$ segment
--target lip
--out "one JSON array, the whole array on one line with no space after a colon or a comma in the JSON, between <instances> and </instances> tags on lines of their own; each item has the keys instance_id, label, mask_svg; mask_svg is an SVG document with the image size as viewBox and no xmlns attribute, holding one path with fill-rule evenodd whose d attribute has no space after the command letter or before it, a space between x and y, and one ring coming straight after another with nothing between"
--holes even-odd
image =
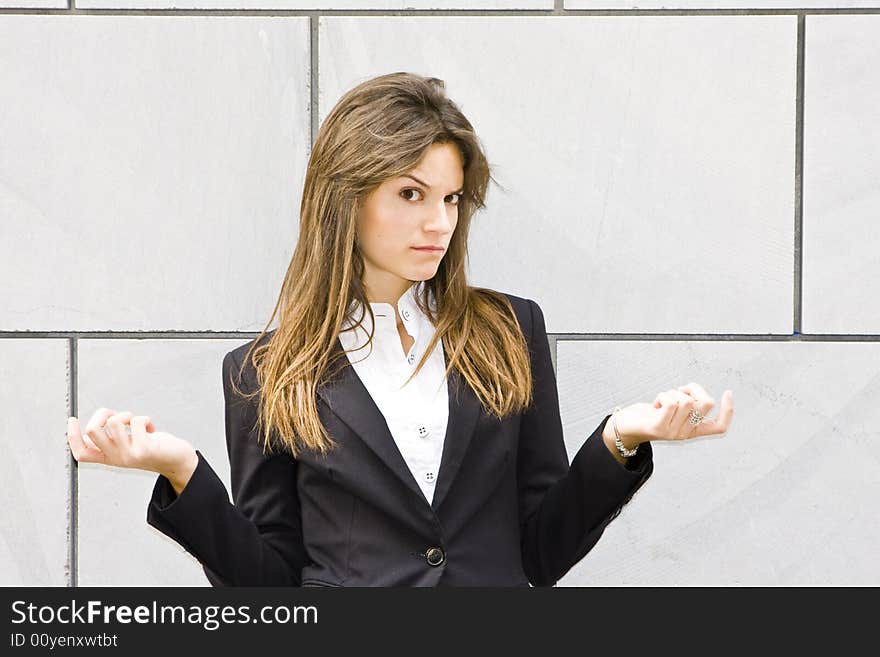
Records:
<instances>
[{"instance_id":1,"label":"lip","mask_svg":"<svg viewBox=\"0 0 880 657\"><path fill-rule=\"evenodd\" d=\"M432 251L444 251L444 248L439 246L425 246L421 247L410 247L416 250L429 252Z\"/></svg>"}]
</instances>

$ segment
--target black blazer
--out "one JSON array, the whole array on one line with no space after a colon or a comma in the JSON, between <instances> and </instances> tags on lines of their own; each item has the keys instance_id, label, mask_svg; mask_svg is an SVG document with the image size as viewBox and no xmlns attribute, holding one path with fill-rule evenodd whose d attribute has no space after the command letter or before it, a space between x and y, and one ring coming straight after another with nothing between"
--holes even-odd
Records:
<instances>
[{"instance_id":1,"label":"black blazer","mask_svg":"<svg viewBox=\"0 0 880 657\"><path fill-rule=\"evenodd\" d=\"M147 522L180 544L200 562L212 586L551 586L586 554L653 470L651 443L644 443L624 467L611 455L601 438L608 414L569 462L564 443L556 383L542 311L535 301L507 294L529 345L534 382L534 405L525 413L500 420L482 410L475 394L455 370L449 377L449 420L433 501L429 504L403 459L381 413L347 359L340 376L317 390L320 420L339 445L326 458L306 451L295 459L287 452L264 455L258 441L256 399L248 404L231 390L228 377L236 373L252 340L225 354L222 367L225 402L225 426L234 504L230 503L225 486L198 449L198 466L179 497L164 476L158 476L148 507ZM256 371L248 364L238 387L248 391L256 390Z\"/></svg>"}]
</instances>

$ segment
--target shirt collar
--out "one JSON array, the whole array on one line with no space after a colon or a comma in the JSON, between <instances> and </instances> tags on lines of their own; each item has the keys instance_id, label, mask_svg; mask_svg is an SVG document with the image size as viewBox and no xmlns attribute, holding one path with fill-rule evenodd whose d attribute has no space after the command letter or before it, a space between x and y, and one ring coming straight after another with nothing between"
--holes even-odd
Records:
<instances>
[{"instance_id":1,"label":"shirt collar","mask_svg":"<svg viewBox=\"0 0 880 657\"><path fill-rule=\"evenodd\" d=\"M425 285L424 281L414 281L401 296L397 303L397 310L401 317L408 320L412 319L414 326L416 321L427 317L418 306L416 298ZM396 318L394 318L392 304L385 302L369 302L374 314L389 315L393 318L396 326ZM358 304L357 300L353 300L351 305L353 318L359 317ZM429 289L428 294L428 301L432 310L436 309L433 294ZM345 323L342 330L348 330L353 324ZM364 324L369 325L369 316L365 314Z\"/></svg>"},{"instance_id":2,"label":"shirt collar","mask_svg":"<svg viewBox=\"0 0 880 657\"><path fill-rule=\"evenodd\" d=\"M403 319L415 319L416 314L420 312L415 299L416 293L420 283L421 282L417 281L411 284L398 300L397 305L397 311ZM382 312L391 309L391 304L382 302L371 302L370 305L374 311Z\"/></svg>"}]
</instances>

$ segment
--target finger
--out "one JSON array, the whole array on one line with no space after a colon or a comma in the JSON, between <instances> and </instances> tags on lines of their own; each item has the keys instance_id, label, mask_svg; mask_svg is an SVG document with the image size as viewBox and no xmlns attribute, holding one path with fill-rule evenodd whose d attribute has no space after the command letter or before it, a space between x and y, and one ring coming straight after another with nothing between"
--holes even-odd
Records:
<instances>
[{"instance_id":1,"label":"finger","mask_svg":"<svg viewBox=\"0 0 880 657\"><path fill-rule=\"evenodd\" d=\"M670 403L671 398L670 391L664 391L659 393L655 398L654 403L654 408L661 408Z\"/></svg>"},{"instance_id":2,"label":"finger","mask_svg":"<svg viewBox=\"0 0 880 657\"><path fill-rule=\"evenodd\" d=\"M151 419L147 416L136 416L129 411L127 411L123 414L119 414L122 420L124 425L128 427L127 431L128 435L134 436L132 422L135 417L143 417L146 421L144 425L146 433L151 433L155 432L155 426Z\"/></svg>"},{"instance_id":3,"label":"finger","mask_svg":"<svg viewBox=\"0 0 880 657\"><path fill-rule=\"evenodd\" d=\"M151 419L147 416L141 416L133 416L130 421L132 439L135 441L149 439L148 434L155 432L155 427Z\"/></svg>"},{"instance_id":4,"label":"finger","mask_svg":"<svg viewBox=\"0 0 880 657\"><path fill-rule=\"evenodd\" d=\"M118 415L124 426L131 428L131 420L135 417L147 417L145 416L136 416L130 411L125 411L115 414ZM149 418L147 418L148 426L150 423Z\"/></svg>"},{"instance_id":5,"label":"finger","mask_svg":"<svg viewBox=\"0 0 880 657\"><path fill-rule=\"evenodd\" d=\"M664 412L660 422L662 433L668 433L672 420L677 409L677 401L671 394L669 391L658 393L657 399L660 403L660 407Z\"/></svg>"},{"instance_id":6,"label":"finger","mask_svg":"<svg viewBox=\"0 0 880 657\"><path fill-rule=\"evenodd\" d=\"M128 423L133 415L130 411L124 411L108 417L104 427L105 434L109 436L111 442L113 442L117 451L115 463L124 467L129 465L133 458L137 458L137 455L133 454L133 447L131 434L131 430Z\"/></svg>"},{"instance_id":7,"label":"finger","mask_svg":"<svg viewBox=\"0 0 880 657\"><path fill-rule=\"evenodd\" d=\"M155 427L149 417L145 416L134 416L131 418L132 442L132 447L135 457L142 460L152 446L153 438L150 434L154 432Z\"/></svg>"},{"instance_id":8,"label":"finger","mask_svg":"<svg viewBox=\"0 0 880 657\"><path fill-rule=\"evenodd\" d=\"M706 435L699 428L703 423L715 405L715 401L701 385L693 382L677 389L687 394L694 399L693 410L700 415L698 423L695 425L690 422L690 412L688 415L687 420L683 427L685 431L683 437L688 438Z\"/></svg>"},{"instance_id":9,"label":"finger","mask_svg":"<svg viewBox=\"0 0 880 657\"><path fill-rule=\"evenodd\" d=\"M116 412L115 410L104 407L100 407L94 412L86 424L86 434L92 426L102 426L108 417Z\"/></svg>"},{"instance_id":10,"label":"finger","mask_svg":"<svg viewBox=\"0 0 880 657\"><path fill-rule=\"evenodd\" d=\"M679 390L675 390L670 392L675 398L677 402L677 407L670 424L670 438L675 440L682 439L686 439L692 437L694 427L688 421L690 415L695 405L695 401L693 397Z\"/></svg>"},{"instance_id":11,"label":"finger","mask_svg":"<svg viewBox=\"0 0 880 657\"><path fill-rule=\"evenodd\" d=\"M726 389L722 395L719 412L716 418L706 419L697 426L697 435L714 435L726 433L730 424L733 414L733 400L732 391Z\"/></svg>"},{"instance_id":12,"label":"finger","mask_svg":"<svg viewBox=\"0 0 880 657\"><path fill-rule=\"evenodd\" d=\"M662 438L669 440L678 440L690 437L685 426L688 417L694 404L694 398L680 390L675 389L666 391L673 410L669 419L669 424Z\"/></svg>"},{"instance_id":13,"label":"finger","mask_svg":"<svg viewBox=\"0 0 880 657\"><path fill-rule=\"evenodd\" d=\"M657 438L665 440L672 440L678 438L678 430L677 428L680 424L680 408L684 399L690 399L687 395L675 390L669 390L659 394L663 407L663 414L656 431Z\"/></svg>"},{"instance_id":14,"label":"finger","mask_svg":"<svg viewBox=\"0 0 880 657\"><path fill-rule=\"evenodd\" d=\"M110 416L107 420L108 423L112 421L114 422L114 428L122 427L125 433L129 435L131 434L130 427L130 421L134 414L130 411L123 411Z\"/></svg>"},{"instance_id":15,"label":"finger","mask_svg":"<svg viewBox=\"0 0 880 657\"><path fill-rule=\"evenodd\" d=\"M104 427L108 418L115 414L114 409L100 408L93 415L86 427L86 434L91 440L94 445L103 452L108 463L115 462L118 456L118 451L115 443L105 431Z\"/></svg>"},{"instance_id":16,"label":"finger","mask_svg":"<svg viewBox=\"0 0 880 657\"><path fill-rule=\"evenodd\" d=\"M131 442L131 430L128 424L133 414L129 411L125 411L108 417L105 426L105 433L109 433L112 440L115 440L118 447L122 450L127 449Z\"/></svg>"},{"instance_id":17,"label":"finger","mask_svg":"<svg viewBox=\"0 0 880 657\"><path fill-rule=\"evenodd\" d=\"M84 441L79 425L79 420L74 416L68 418L67 429L67 440L72 453L77 462L88 462L105 463L105 456L90 440L88 444Z\"/></svg>"},{"instance_id":18,"label":"finger","mask_svg":"<svg viewBox=\"0 0 880 657\"><path fill-rule=\"evenodd\" d=\"M692 382L684 386L679 387L679 390L688 394L696 400L698 409L704 416L715 406L715 401L701 385Z\"/></svg>"}]
</instances>

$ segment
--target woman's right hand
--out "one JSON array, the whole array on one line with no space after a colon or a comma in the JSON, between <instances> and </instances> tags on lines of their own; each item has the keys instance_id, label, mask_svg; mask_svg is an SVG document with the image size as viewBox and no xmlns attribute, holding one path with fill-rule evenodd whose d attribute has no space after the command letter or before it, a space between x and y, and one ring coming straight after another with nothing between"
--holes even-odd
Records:
<instances>
[{"instance_id":1,"label":"woman's right hand","mask_svg":"<svg viewBox=\"0 0 880 657\"><path fill-rule=\"evenodd\" d=\"M111 409L99 408L92 416L82 434L78 418L74 417L68 419L67 440L74 457L79 462L91 462L120 467L146 470L165 475L171 481L178 492L183 488L197 465L198 457L193 446L187 441L166 432L156 432L154 425L148 416L135 416L129 411L118 413ZM126 429L127 425L131 430L130 436Z\"/></svg>"}]
</instances>

